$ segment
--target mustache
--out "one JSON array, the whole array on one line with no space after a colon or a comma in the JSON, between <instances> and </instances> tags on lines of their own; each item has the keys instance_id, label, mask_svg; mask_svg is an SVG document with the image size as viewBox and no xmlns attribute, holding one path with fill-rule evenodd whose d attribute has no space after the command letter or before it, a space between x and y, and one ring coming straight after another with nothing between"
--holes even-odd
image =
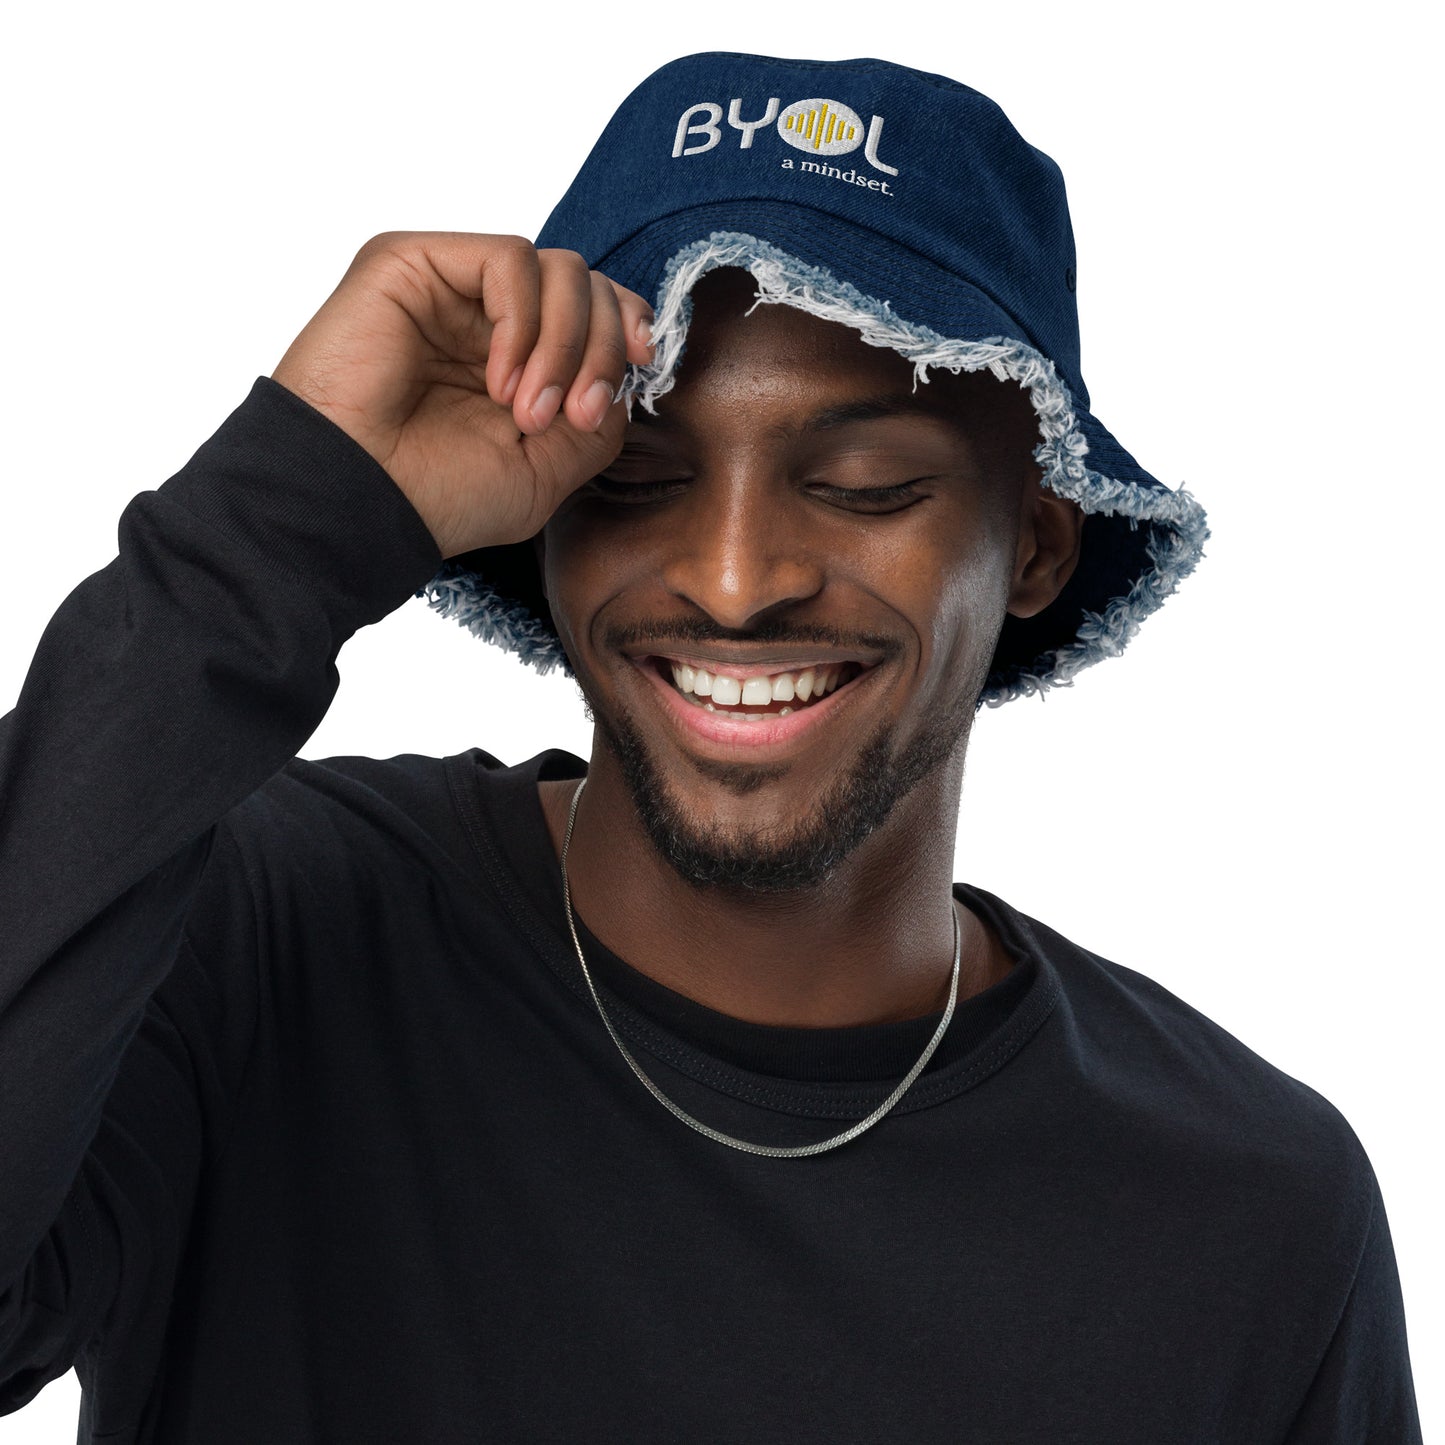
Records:
<instances>
[{"instance_id":1,"label":"mustache","mask_svg":"<svg viewBox=\"0 0 1445 1445\"><path fill-rule=\"evenodd\" d=\"M724 627L705 617L692 616L673 619L650 619L608 626L602 639L606 647L617 650L661 643L748 643L794 645L816 644L846 650L854 649L875 652L890 660L901 654L903 645L895 638L866 632L851 632L824 625L802 622L781 617L740 629Z\"/></svg>"}]
</instances>

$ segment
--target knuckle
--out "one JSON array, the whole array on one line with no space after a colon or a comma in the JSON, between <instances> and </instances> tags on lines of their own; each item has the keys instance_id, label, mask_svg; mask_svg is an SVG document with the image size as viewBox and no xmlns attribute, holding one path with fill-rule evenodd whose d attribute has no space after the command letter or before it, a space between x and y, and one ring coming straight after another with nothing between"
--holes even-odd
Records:
<instances>
[{"instance_id":1,"label":"knuckle","mask_svg":"<svg viewBox=\"0 0 1445 1445\"><path fill-rule=\"evenodd\" d=\"M370 239L361 249L352 265L352 269L369 283L385 285L398 281L411 286L422 284L428 270L425 251L418 233L396 231L382 233Z\"/></svg>"},{"instance_id":2,"label":"knuckle","mask_svg":"<svg viewBox=\"0 0 1445 1445\"><path fill-rule=\"evenodd\" d=\"M548 264L576 272L587 273L589 269L584 257L578 251L566 249L547 249L538 253Z\"/></svg>"},{"instance_id":3,"label":"knuckle","mask_svg":"<svg viewBox=\"0 0 1445 1445\"><path fill-rule=\"evenodd\" d=\"M418 233L395 231L381 233L369 239L358 252L347 273L348 280L369 288L380 288L400 295L425 296L430 277L423 237Z\"/></svg>"},{"instance_id":4,"label":"knuckle","mask_svg":"<svg viewBox=\"0 0 1445 1445\"><path fill-rule=\"evenodd\" d=\"M380 256L394 254L404 250L414 238L414 233L402 231L386 231L373 236L367 240L357 253L357 260L368 260Z\"/></svg>"},{"instance_id":5,"label":"knuckle","mask_svg":"<svg viewBox=\"0 0 1445 1445\"><path fill-rule=\"evenodd\" d=\"M523 260L533 257L537 254L534 246L528 239L520 235L503 233L493 235L488 237L490 248L495 250L500 256L515 260Z\"/></svg>"}]
</instances>

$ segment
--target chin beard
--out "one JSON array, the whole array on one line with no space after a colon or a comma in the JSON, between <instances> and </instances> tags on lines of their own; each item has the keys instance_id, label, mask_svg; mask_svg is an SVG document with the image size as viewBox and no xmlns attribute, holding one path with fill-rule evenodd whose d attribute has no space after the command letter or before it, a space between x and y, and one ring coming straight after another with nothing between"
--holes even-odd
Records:
<instances>
[{"instance_id":1,"label":"chin beard","mask_svg":"<svg viewBox=\"0 0 1445 1445\"><path fill-rule=\"evenodd\" d=\"M606 721L595 709L588 709L601 737L617 759L634 805L653 844L684 881L697 888L756 894L780 894L814 887L826 881L849 856L887 820L896 805L965 745L975 715L976 687L957 698L928 728L895 752L892 726L881 727L860 751L851 769L791 831L742 836L715 826L698 828L678 802L628 713ZM741 797L780 777L785 770L709 764L699 770Z\"/></svg>"}]
</instances>

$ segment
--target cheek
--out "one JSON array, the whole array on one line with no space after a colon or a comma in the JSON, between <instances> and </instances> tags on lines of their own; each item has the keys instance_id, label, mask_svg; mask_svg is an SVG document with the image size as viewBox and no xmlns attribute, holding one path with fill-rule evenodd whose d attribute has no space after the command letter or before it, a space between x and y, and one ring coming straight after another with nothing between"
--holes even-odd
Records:
<instances>
[{"instance_id":1,"label":"cheek","mask_svg":"<svg viewBox=\"0 0 1445 1445\"><path fill-rule=\"evenodd\" d=\"M585 600L596 585L589 562L592 555L584 545L580 530L573 519L554 517L543 530L540 560L544 592L562 643L575 668L578 660L575 632L579 620L586 612Z\"/></svg>"},{"instance_id":2,"label":"cheek","mask_svg":"<svg viewBox=\"0 0 1445 1445\"><path fill-rule=\"evenodd\" d=\"M1012 576L1012 546L992 528L985 532L972 529L954 534L952 547L935 546L926 556L916 555L911 571L914 578L912 616L918 618L926 683L956 689L961 675L986 671L1006 611Z\"/></svg>"},{"instance_id":3,"label":"cheek","mask_svg":"<svg viewBox=\"0 0 1445 1445\"><path fill-rule=\"evenodd\" d=\"M582 504L556 514L542 532L542 582L561 640L574 665L586 658L588 640L596 641L593 629L598 616L619 596L632 593L651 576L656 576L659 565L643 529L624 523L602 524Z\"/></svg>"}]
</instances>

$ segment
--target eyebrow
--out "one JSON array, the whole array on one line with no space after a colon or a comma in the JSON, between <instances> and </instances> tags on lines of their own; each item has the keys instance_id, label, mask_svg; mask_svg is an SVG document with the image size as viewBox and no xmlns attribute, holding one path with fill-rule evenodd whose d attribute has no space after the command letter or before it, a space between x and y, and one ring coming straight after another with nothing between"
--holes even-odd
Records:
<instances>
[{"instance_id":1,"label":"eyebrow","mask_svg":"<svg viewBox=\"0 0 1445 1445\"><path fill-rule=\"evenodd\" d=\"M915 397L887 396L840 404L815 413L803 423L804 430L826 430L856 423L901 416L915 417L929 412L923 401Z\"/></svg>"},{"instance_id":2,"label":"eyebrow","mask_svg":"<svg viewBox=\"0 0 1445 1445\"><path fill-rule=\"evenodd\" d=\"M903 416L916 418L920 416L937 417L924 400L913 396L903 397L889 395L843 403L823 409L799 420L787 429L796 433L830 430L858 423ZM643 411L631 419L634 424L641 423L646 427L667 428L670 419Z\"/></svg>"}]
</instances>

